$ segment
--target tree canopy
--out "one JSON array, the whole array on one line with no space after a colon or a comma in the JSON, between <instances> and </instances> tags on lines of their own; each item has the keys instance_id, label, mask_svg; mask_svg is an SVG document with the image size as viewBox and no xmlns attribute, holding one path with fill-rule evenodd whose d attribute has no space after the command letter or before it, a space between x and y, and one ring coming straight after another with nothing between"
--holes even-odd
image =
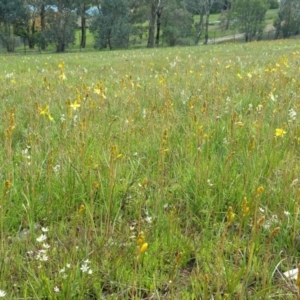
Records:
<instances>
[{"instance_id":1,"label":"tree canopy","mask_svg":"<svg viewBox=\"0 0 300 300\"><path fill-rule=\"evenodd\" d=\"M79 37L80 48L85 48L88 28L93 34L95 48L102 49L106 48L110 49L125 48L140 39L150 48L162 45L185 45L193 43L198 44L202 38L204 44L209 43L209 27L211 14L220 12L220 30L224 29L237 28L245 37L245 41L250 41L254 39L260 39L265 26L265 16L268 9L278 8L278 14L274 21L274 25L276 29L276 38L286 38L299 33L300 27L300 0L163 0L0 0L0 43L6 47L7 51L14 51L16 36L20 36L27 41L30 48L38 46L40 50L45 50L48 45L53 44L57 52L63 52L75 43L75 38ZM76 30L81 30L76 37L75 34Z\"/></svg>"}]
</instances>

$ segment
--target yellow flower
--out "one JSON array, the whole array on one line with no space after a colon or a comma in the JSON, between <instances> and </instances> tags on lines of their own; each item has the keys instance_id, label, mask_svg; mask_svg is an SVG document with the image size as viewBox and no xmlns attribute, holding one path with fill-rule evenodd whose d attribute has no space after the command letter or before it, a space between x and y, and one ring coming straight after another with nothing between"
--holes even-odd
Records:
<instances>
[{"instance_id":1,"label":"yellow flower","mask_svg":"<svg viewBox=\"0 0 300 300\"><path fill-rule=\"evenodd\" d=\"M101 94L101 90L99 88L95 88L94 90L94 94L95 93L100 95Z\"/></svg>"},{"instance_id":2,"label":"yellow flower","mask_svg":"<svg viewBox=\"0 0 300 300\"><path fill-rule=\"evenodd\" d=\"M61 81L65 81L67 79L65 74L62 69L59 76L59 78Z\"/></svg>"},{"instance_id":3,"label":"yellow flower","mask_svg":"<svg viewBox=\"0 0 300 300\"><path fill-rule=\"evenodd\" d=\"M83 212L85 209L85 205L81 204L83 205L80 205L80 207L78 211L78 214L84 213Z\"/></svg>"},{"instance_id":4,"label":"yellow flower","mask_svg":"<svg viewBox=\"0 0 300 300\"><path fill-rule=\"evenodd\" d=\"M70 108L74 109L72 110L76 110L80 107L80 103L77 102L77 100L75 100L74 103L71 103L69 104Z\"/></svg>"},{"instance_id":5,"label":"yellow flower","mask_svg":"<svg viewBox=\"0 0 300 300\"><path fill-rule=\"evenodd\" d=\"M278 127L275 131L275 136L278 137L284 137L284 136L286 133L287 132L283 130L285 129L279 128Z\"/></svg>"},{"instance_id":6,"label":"yellow flower","mask_svg":"<svg viewBox=\"0 0 300 300\"><path fill-rule=\"evenodd\" d=\"M145 238L144 232L141 231L138 236L137 240L137 244L140 246L142 246L144 244Z\"/></svg>"},{"instance_id":7,"label":"yellow flower","mask_svg":"<svg viewBox=\"0 0 300 300\"><path fill-rule=\"evenodd\" d=\"M235 213L234 215L233 210L231 206L229 206L229 207L226 214L227 221L229 224L232 223L235 218Z\"/></svg>"},{"instance_id":8,"label":"yellow flower","mask_svg":"<svg viewBox=\"0 0 300 300\"><path fill-rule=\"evenodd\" d=\"M53 121L53 117L48 113L46 114L49 120L52 121Z\"/></svg>"},{"instance_id":9,"label":"yellow flower","mask_svg":"<svg viewBox=\"0 0 300 300\"><path fill-rule=\"evenodd\" d=\"M265 188L261 186L259 187L258 187L256 191L257 195L259 195L263 193L264 189Z\"/></svg>"},{"instance_id":10,"label":"yellow flower","mask_svg":"<svg viewBox=\"0 0 300 300\"><path fill-rule=\"evenodd\" d=\"M49 106L47 105L43 108L45 109L40 109L40 114L42 115L46 115L48 112Z\"/></svg>"},{"instance_id":11,"label":"yellow flower","mask_svg":"<svg viewBox=\"0 0 300 300\"><path fill-rule=\"evenodd\" d=\"M141 254L145 253L148 248L148 243L145 243L141 246L140 251Z\"/></svg>"},{"instance_id":12,"label":"yellow flower","mask_svg":"<svg viewBox=\"0 0 300 300\"><path fill-rule=\"evenodd\" d=\"M60 62L58 65L59 70L60 69L63 69L64 67L64 62Z\"/></svg>"}]
</instances>

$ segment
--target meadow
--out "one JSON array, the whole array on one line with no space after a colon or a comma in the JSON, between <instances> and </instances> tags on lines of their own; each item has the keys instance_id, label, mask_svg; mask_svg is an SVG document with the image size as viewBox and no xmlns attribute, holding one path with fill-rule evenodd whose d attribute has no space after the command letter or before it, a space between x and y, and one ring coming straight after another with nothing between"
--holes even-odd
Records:
<instances>
[{"instance_id":1,"label":"meadow","mask_svg":"<svg viewBox=\"0 0 300 300\"><path fill-rule=\"evenodd\" d=\"M299 89L300 53L298 40L191 47L84 53L23 55L4 55L0 57L0 112L1 154L0 183L0 297L6 299L265 299L296 299L298 290L297 283L284 277L283 272L297 267L300 245L298 220L300 199L299 175L300 133L299 112L300 106Z\"/></svg>"}]
</instances>

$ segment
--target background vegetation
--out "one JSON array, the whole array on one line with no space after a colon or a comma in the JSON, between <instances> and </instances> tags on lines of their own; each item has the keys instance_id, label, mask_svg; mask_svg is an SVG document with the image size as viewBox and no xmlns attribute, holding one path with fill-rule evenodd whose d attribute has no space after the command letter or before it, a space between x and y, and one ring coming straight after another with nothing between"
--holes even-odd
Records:
<instances>
[{"instance_id":1,"label":"background vegetation","mask_svg":"<svg viewBox=\"0 0 300 300\"><path fill-rule=\"evenodd\" d=\"M63 52L74 46L75 41L79 36L79 43L80 49L84 49L87 45L97 49L125 49L131 47L146 47L151 48L161 46L190 45L207 44L228 41L233 34L235 40L243 40L247 42L254 40L286 38L298 35L300 26L299 1L295 0L230 0L91 0L81 1L77 0L0 0L0 45L8 52L13 52L19 46L29 47L30 50L49 51ZM92 32L92 44L88 45L88 38ZM226 35L226 39L216 39Z\"/></svg>"}]
</instances>

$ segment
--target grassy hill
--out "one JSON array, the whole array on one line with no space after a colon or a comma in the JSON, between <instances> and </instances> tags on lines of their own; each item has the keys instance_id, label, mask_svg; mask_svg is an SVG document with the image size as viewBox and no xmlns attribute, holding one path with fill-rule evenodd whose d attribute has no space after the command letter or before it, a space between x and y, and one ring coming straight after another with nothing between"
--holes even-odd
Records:
<instances>
[{"instance_id":1,"label":"grassy hill","mask_svg":"<svg viewBox=\"0 0 300 300\"><path fill-rule=\"evenodd\" d=\"M298 64L300 57L298 42L287 40L274 42L122 51L0 57L1 64L0 83L1 131L0 266L0 294L10 299L180 299L296 299L297 287L283 276L283 272L296 267L298 262L299 166L300 141Z\"/></svg>"}]
</instances>

